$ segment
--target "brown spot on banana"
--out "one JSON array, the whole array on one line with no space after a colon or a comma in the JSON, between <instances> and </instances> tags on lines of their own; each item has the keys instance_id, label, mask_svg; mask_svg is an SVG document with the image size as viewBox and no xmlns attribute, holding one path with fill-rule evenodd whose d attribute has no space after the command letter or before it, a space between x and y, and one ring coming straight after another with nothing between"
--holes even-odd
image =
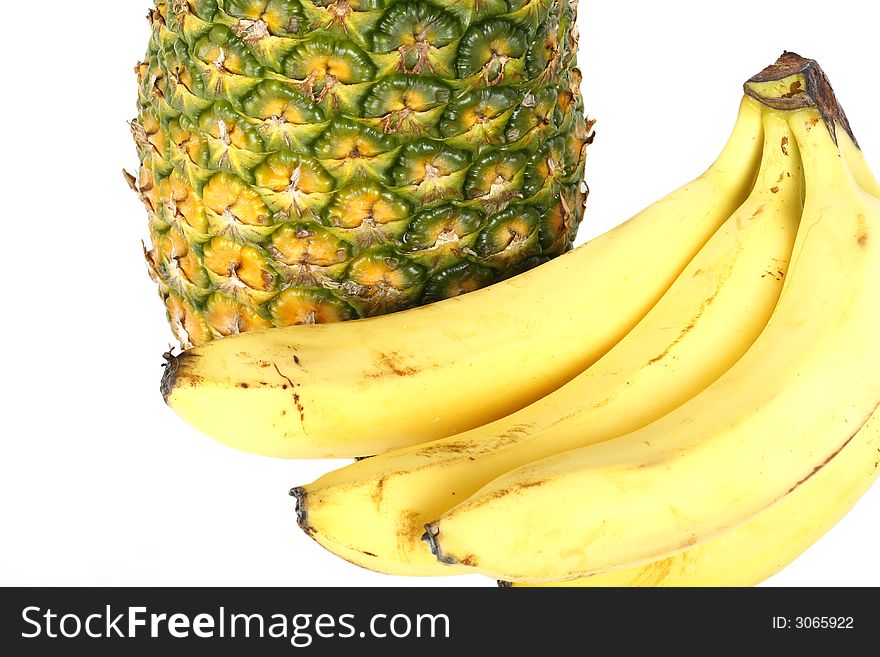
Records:
<instances>
[{"instance_id":1,"label":"brown spot on banana","mask_svg":"<svg viewBox=\"0 0 880 657\"><path fill-rule=\"evenodd\" d=\"M371 498L376 506L377 510L380 510L384 494L384 487L388 476L387 474L380 477L373 488L371 494Z\"/></svg>"},{"instance_id":2,"label":"brown spot on banana","mask_svg":"<svg viewBox=\"0 0 880 657\"><path fill-rule=\"evenodd\" d=\"M880 409L880 399L873 408L850 435L839 445L837 449L819 464L808 474L791 487L780 499L784 498L814 476L820 471L829 463L857 436L878 409Z\"/></svg>"},{"instance_id":3,"label":"brown spot on banana","mask_svg":"<svg viewBox=\"0 0 880 657\"><path fill-rule=\"evenodd\" d=\"M385 377L389 375L394 375L402 377L415 375L421 371L420 368L405 364L402 355L398 352L393 351L389 352L380 352L377 359L378 368L376 372L366 375L370 378L376 379Z\"/></svg>"},{"instance_id":4,"label":"brown spot on banana","mask_svg":"<svg viewBox=\"0 0 880 657\"><path fill-rule=\"evenodd\" d=\"M698 543L699 539L697 535L692 535L687 538L681 542L680 548L683 550L692 547Z\"/></svg>"},{"instance_id":5,"label":"brown spot on banana","mask_svg":"<svg viewBox=\"0 0 880 657\"><path fill-rule=\"evenodd\" d=\"M858 246L864 248L868 242L869 236L869 232L868 223L866 219L863 215L859 215L857 219L858 229L856 239Z\"/></svg>"},{"instance_id":6,"label":"brown spot on banana","mask_svg":"<svg viewBox=\"0 0 880 657\"><path fill-rule=\"evenodd\" d=\"M411 509L405 509L400 512L398 523L398 535L407 543L414 539L418 539L424 530L424 524L420 517L419 512Z\"/></svg>"},{"instance_id":7,"label":"brown spot on banana","mask_svg":"<svg viewBox=\"0 0 880 657\"><path fill-rule=\"evenodd\" d=\"M304 411L304 407L302 403L301 399L298 393L294 393L293 397L295 405L299 413L300 419L302 424L304 425L305 416Z\"/></svg>"},{"instance_id":8,"label":"brown spot on banana","mask_svg":"<svg viewBox=\"0 0 880 657\"><path fill-rule=\"evenodd\" d=\"M279 376L281 376L287 383L282 385L282 390L288 389L288 383L291 390L294 390L293 397L294 405L298 411L304 434L305 432L305 418L304 407L300 395L294 391L297 385L287 376L281 372L277 365L273 363L275 369Z\"/></svg>"},{"instance_id":9,"label":"brown spot on banana","mask_svg":"<svg viewBox=\"0 0 880 657\"><path fill-rule=\"evenodd\" d=\"M643 587L655 587L659 586L670 576L675 559L675 555L669 557L651 562L645 566L645 570L633 581L633 585Z\"/></svg>"}]
</instances>

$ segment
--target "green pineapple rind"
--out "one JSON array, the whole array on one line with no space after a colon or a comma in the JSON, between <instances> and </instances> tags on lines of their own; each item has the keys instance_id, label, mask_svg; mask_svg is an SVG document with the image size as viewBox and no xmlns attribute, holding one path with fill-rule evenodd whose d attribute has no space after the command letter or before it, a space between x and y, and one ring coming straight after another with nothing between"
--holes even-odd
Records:
<instances>
[{"instance_id":1,"label":"green pineapple rind","mask_svg":"<svg viewBox=\"0 0 880 657\"><path fill-rule=\"evenodd\" d=\"M585 116L576 61L576 5L568 0L457 0L442 3L405 0L158 0L149 15L152 31L147 56L139 66L138 117L131 124L143 168L133 185L149 210L152 243L146 257L179 338L185 347L241 330L292 323L349 319L394 311L476 289L553 258L570 248L584 209L584 152L591 139L591 123Z\"/></svg>"}]
</instances>

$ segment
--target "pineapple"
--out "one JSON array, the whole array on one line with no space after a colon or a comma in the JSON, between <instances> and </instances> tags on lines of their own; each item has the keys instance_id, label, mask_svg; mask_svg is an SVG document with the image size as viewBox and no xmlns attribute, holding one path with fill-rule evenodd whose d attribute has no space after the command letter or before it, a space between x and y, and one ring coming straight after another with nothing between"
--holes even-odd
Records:
<instances>
[{"instance_id":1,"label":"pineapple","mask_svg":"<svg viewBox=\"0 0 880 657\"><path fill-rule=\"evenodd\" d=\"M141 163L138 177L127 176L148 210L151 245L145 252L151 275L157 281L174 333L185 348L239 332L271 327L348 320L395 311L464 293L528 269L571 248L588 191L583 184L584 157L593 124L584 115L576 57L575 3L565 0L160 0L148 15L153 29L146 59L136 67L139 83L138 116L131 124Z\"/></svg>"}]
</instances>

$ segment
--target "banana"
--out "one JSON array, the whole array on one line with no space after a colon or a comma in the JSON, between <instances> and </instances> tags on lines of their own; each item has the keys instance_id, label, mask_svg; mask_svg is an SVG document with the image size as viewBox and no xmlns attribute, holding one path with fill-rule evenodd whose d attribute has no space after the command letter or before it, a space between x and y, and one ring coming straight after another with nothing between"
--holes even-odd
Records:
<instances>
[{"instance_id":1,"label":"banana","mask_svg":"<svg viewBox=\"0 0 880 657\"><path fill-rule=\"evenodd\" d=\"M880 473L880 413L875 412L838 455L812 477L775 505L739 526L699 545L648 564L552 584L535 584L499 582L501 586L520 587L560 586L565 587L654 587L753 586L777 573L794 560L842 519L869 488Z\"/></svg>"},{"instance_id":2,"label":"banana","mask_svg":"<svg viewBox=\"0 0 880 657\"><path fill-rule=\"evenodd\" d=\"M770 114L764 117L763 157L755 186L747 201L721 226L657 304L635 328L594 365L548 396L505 418L464 433L388 453L330 472L310 485L295 490L301 526L324 547L350 561L373 570L406 575L442 575L454 572L434 559L421 540L425 524L493 479L522 464L576 447L605 440L648 424L704 389L741 357L765 326L778 300L802 210L802 173L798 153L785 118Z\"/></svg>"},{"instance_id":3,"label":"banana","mask_svg":"<svg viewBox=\"0 0 880 657\"><path fill-rule=\"evenodd\" d=\"M764 103L786 110L803 160L806 192L805 205L788 275L778 305L767 326L743 358L703 392L650 425L619 438L537 461L498 478L427 526L426 538L438 559L503 579L537 582L563 580L656 561L725 533L786 499L841 454L880 405L880 233L880 203L860 189L845 164L834 138L846 126L827 81L815 62L787 53L768 73L782 78L778 87L793 90L787 97L765 96ZM775 91L764 86L751 90L758 95ZM798 75L806 81L795 94Z\"/></svg>"},{"instance_id":4,"label":"banana","mask_svg":"<svg viewBox=\"0 0 880 657\"><path fill-rule=\"evenodd\" d=\"M862 151L846 129L836 131L840 151L844 158L851 173L859 186L868 193L876 197L880 197L880 185L869 166Z\"/></svg>"},{"instance_id":5,"label":"banana","mask_svg":"<svg viewBox=\"0 0 880 657\"><path fill-rule=\"evenodd\" d=\"M774 506L741 525L702 544L648 564L551 584L534 584L500 581L498 585L513 587L616 587L753 586L779 572L815 543L843 518L880 475L880 413L876 412L842 451L814 476ZM836 131L840 151L858 185L873 196L880 197L880 187L862 152L845 127Z\"/></svg>"},{"instance_id":6,"label":"banana","mask_svg":"<svg viewBox=\"0 0 880 657\"><path fill-rule=\"evenodd\" d=\"M287 327L225 338L169 357L161 387L168 405L193 426L229 446L264 455L307 458L364 456L457 433L508 415L563 385L608 351L646 314L720 225L745 200L752 186L761 151L760 103L748 97L742 103L733 134L715 164L702 175L613 230L533 270L463 296L386 316L336 324Z\"/></svg>"}]
</instances>

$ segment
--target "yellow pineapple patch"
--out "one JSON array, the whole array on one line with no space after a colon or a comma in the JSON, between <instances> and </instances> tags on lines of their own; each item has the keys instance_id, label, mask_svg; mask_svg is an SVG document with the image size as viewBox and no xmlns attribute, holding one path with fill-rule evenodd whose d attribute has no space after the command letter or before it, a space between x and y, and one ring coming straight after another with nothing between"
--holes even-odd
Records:
<instances>
[{"instance_id":1,"label":"yellow pineapple patch","mask_svg":"<svg viewBox=\"0 0 880 657\"><path fill-rule=\"evenodd\" d=\"M267 23L270 31L276 33L287 27L284 16L277 8L269 7L259 15L259 19Z\"/></svg>"},{"instance_id":2,"label":"yellow pineapple patch","mask_svg":"<svg viewBox=\"0 0 880 657\"><path fill-rule=\"evenodd\" d=\"M408 280L403 272L397 269L396 263L391 263L384 259L366 258L353 264L349 274L353 280L364 286L378 288L404 289L408 285Z\"/></svg>"},{"instance_id":3,"label":"yellow pineapple patch","mask_svg":"<svg viewBox=\"0 0 880 657\"><path fill-rule=\"evenodd\" d=\"M204 312L205 320L214 331L223 336L227 336L253 330L257 330L271 327L273 323L262 317L252 308L220 294L215 293L211 295L206 303Z\"/></svg>"},{"instance_id":4,"label":"yellow pineapple patch","mask_svg":"<svg viewBox=\"0 0 880 657\"><path fill-rule=\"evenodd\" d=\"M347 254L344 249L340 249L339 242L326 232L318 232L302 228L297 229L289 225L285 225L273 234L272 245L277 252L279 260L288 265L309 265L323 267L329 267L343 262Z\"/></svg>"},{"instance_id":5,"label":"yellow pineapple patch","mask_svg":"<svg viewBox=\"0 0 880 657\"><path fill-rule=\"evenodd\" d=\"M351 83L356 79L356 75L351 65L345 59L329 54L315 54L304 62L304 66L310 73L310 77L315 80L326 80L329 75L336 80L343 83Z\"/></svg>"},{"instance_id":6,"label":"yellow pineapple patch","mask_svg":"<svg viewBox=\"0 0 880 657\"><path fill-rule=\"evenodd\" d=\"M259 291L270 291L274 285L274 276L266 265L266 261L258 249L250 246L244 246L227 238L221 237L215 237L204 248L204 263L207 268L217 275L236 279L253 289Z\"/></svg>"},{"instance_id":7,"label":"yellow pineapple patch","mask_svg":"<svg viewBox=\"0 0 880 657\"><path fill-rule=\"evenodd\" d=\"M202 191L204 206L218 215L232 218L241 223L253 226L264 226L270 223L268 209L258 193L239 179L227 173L217 173L208 183Z\"/></svg>"},{"instance_id":8,"label":"yellow pineapple patch","mask_svg":"<svg viewBox=\"0 0 880 657\"><path fill-rule=\"evenodd\" d=\"M319 176L313 167L305 165L301 162L286 161L279 158L270 158L255 170L255 182L258 187L265 188L277 193L294 190L307 194L332 191L333 187L332 182Z\"/></svg>"},{"instance_id":9,"label":"yellow pineapple patch","mask_svg":"<svg viewBox=\"0 0 880 657\"><path fill-rule=\"evenodd\" d=\"M258 114L258 118L265 120L277 117L283 118L285 122L296 125L308 123L308 117L297 106L285 99L276 97L266 100L262 105Z\"/></svg>"},{"instance_id":10,"label":"yellow pineapple patch","mask_svg":"<svg viewBox=\"0 0 880 657\"><path fill-rule=\"evenodd\" d=\"M220 140L231 146L244 149L248 147L248 136L239 126L236 122L222 119L216 119L208 122L207 132L216 139Z\"/></svg>"},{"instance_id":11,"label":"yellow pineapple patch","mask_svg":"<svg viewBox=\"0 0 880 657\"><path fill-rule=\"evenodd\" d=\"M182 128L179 123L174 122L169 125L168 133L173 144L175 145L177 152L185 154L191 163L197 163L205 157L206 151L206 144L204 138L198 134Z\"/></svg>"},{"instance_id":12,"label":"yellow pineapple patch","mask_svg":"<svg viewBox=\"0 0 880 657\"><path fill-rule=\"evenodd\" d=\"M289 288L279 294L270 305L270 310L275 326L285 326L319 324L341 321L350 318L349 314L344 311L344 307L317 296L293 288Z\"/></svg>"},{"instance_id":13,"label":"yellow pineapple patch","mask_svg":"<svg viewBox=\"0 0 880 657\"><path fill-rule=\"evenodd\" d=\"M185 237L176 229L172 228L163 235L159 243L159 249L164 261L173 265L185 278L188 283L197 285L201 282L201 264L195 253L191 250Z\"/></svg>"},{"instance_id":14,"label":"yellow pineapple patch","mask_svg":"<svg viewBox=\"0 0 880 657\"><path fill-rule=\"evenodd\" d=\"M213 339L213 335L209 326L204 318L194 307L173 293L166 298L166 307L173 332L179 341L187 348L207 343Z\"/></svg>"},{"instance_id":15,"label":"yellow pineapple patch","mask_svg":"<svg viewBox=\"0 0 880 657\"><path fill-rule=\"evenodd\" d=\"M418 90L414 88L410 88L401 95L401 100L399 109L409 109L418 112L423 112L432 108L435 104L434 102Z\"/></svg>"},{"instance_id":16,"label":"yellow pineapple patch","mask_svg":"<svg viewBox=\"0 0 880 657\"><path fill-rule=\"evenodd\" d=\"M383 224L400 219L397 209L385 199L379 190L373 189L368 189L347 198L345 206L331 215L331 220L334 225L346 228L353 228L361 226L364 222L368 221L379 224Z\"/></svg>"},{"instance_id":17,"label":"yellow pineapple patch","mask_svg":"<svg viewBox=\"0 0 880 657\"><path fill-rule=\"evenodd\" d=\"M151 215L155 215L158 211L160 200L157 188L155 182L154 174L151 168L143 165L139 168L137 187L141 198Z\"/></svg>"},{"instance_id":18,"label":"yellow pineapple patch","mask_svg":"<svg viewBox=\"0 0 880 657\"><path fill-rule=\"evenodd\" d=\"M189 183L176 169L171 175L159 184L159 197L172 217L183 220L196 231L204 234L207 230L207 222L202 203L195 191Z\"/></svg>"}]
</instances>

